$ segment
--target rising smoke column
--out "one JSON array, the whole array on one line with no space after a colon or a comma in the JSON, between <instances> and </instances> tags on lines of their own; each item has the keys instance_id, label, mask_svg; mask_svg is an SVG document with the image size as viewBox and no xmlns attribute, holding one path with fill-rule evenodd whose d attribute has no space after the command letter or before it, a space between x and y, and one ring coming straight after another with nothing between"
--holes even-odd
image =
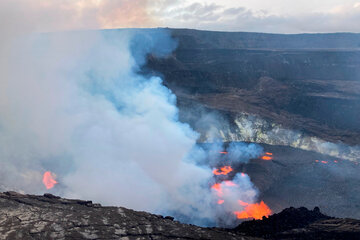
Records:
<instances>
[{"instance_id":1,"label":"rising smoke column","mask_svg":"<svg viewBox=\"0 0 360 240\"><path fill-rule=\"evenodd\" d=\"M166 57L177 45L165 29L143 30L121 30L68 32L33 34L39 30L56 31L73 25L81 28L87 24L86 20L98 18L97 10L94 17L82 8L78 18L67 18L70 14L79 13L79 9L72 9L63 0L60 13L53 2L43 5L44 1L1 1L1 17L13 16L13 21L5 21L11 25L0 25L3 35L0 48L0 185L7 189L40 194L48 190L43 185L44 173L50 172L56 175L56 185L51 185L51 192L65 197L89 199L108 205L117 205L164 214L175 213L187 222L203 225L213 225L215 220L227 213L216 210L217 200L209 185L213 176L211 168L198 164L207 155L202 151L192 154L198 135L186 124L179 122L175 96L162 83L159 77L145 77L137 74L149 53L159 57ZM254 198L257 192L248 180L241 183L249 189ZM242 198L243 194L239 188L233 195ZM11 15L17 7L24 12ZM17 19L20 15L26 18Z\"/></svg>"},{"instance_id":2,"label":"rising smoke column","mask_svg":"<svg viewBox=\"0 0 360 240\"><path fill-rule=\"evenodd\" d=\"M161 83L161 79L157 78L146 79L134 73L147 52L160 55L170 52L175 46L165 31L160 31L142 34L132 31L86 32L79 33L45 34L29 37L12 55L8 78L3 82L7 103L1 110L3 163L11 168L14 176L19 175L19 181L8 181L19 188L32 191L36 190L36 179L30 179L38 170L49 169L63 176L62 182L66 188L65 194L97 199L99 195L119 195L123 199L129 199L134 208L140 208L132 199L143 197L152 192L161 192L156 181L169 183L184 154L194 143L197 135L187 126L176 121L175 97ZM122 204L112 197L107 204ZM150 203L138 203L144 207ZM154 45L161 46L157 52Z\"/></svg>"},{"instance_id":3,"label":"rising smoke column","mask_svg":"<svg viewBox=\"0 0 360 240\"><path fill-rule=\"evenodd\" d=\"M1 82L3 96L6 102L0 109L0 129L1 182L11 189L18 189L30 193L43 193L45 189L41 182L43 172L50 171L56 174L58 184L52 191L65 197L89 199L108 205L117 205L164 214L173 213L183 217L184 221L210 226L223 213L215 210L216 199L209 185L212 177L212 170L206 166L201 166L196 163L206 155L189 155L195 144L198 136L189 126L178 121L178 113L175 96L162 83L159 77L144 77L136 73L145 62L146 54L150 53L158 57L165 57L176 47L167 30L157 30L119 30L42 34L31 35L19 42L11 53L6 75ZM235 190L237 197L243 193L239 190ZM251 189L251 184L248 179L245 184ZM255 197L257 191L253 190L250 196Z\"/></svg>"}]
</instances>

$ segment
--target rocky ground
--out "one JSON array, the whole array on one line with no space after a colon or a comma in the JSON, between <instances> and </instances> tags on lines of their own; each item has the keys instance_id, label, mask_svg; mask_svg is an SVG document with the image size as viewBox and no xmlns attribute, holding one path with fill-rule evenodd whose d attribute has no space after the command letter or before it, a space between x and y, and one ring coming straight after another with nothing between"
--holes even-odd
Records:
<instances>
[{"instance_id":1,"label":"rocky ground","mask_svg":"<svg viewBox=\"0 0 360 240\"><path fill-rule=\"evenodd\" d=\"M49 194L43 196L27 195L23 195L13 192L0 193L0 239L68 239L154 239L250 239L256 239L252 237L245 237L235 233L217 229L208 229L195 226L182 224L172 219L174 218L160 216L119 207L103 207L98 204L94 204L90 201L72 200L62 199Z\"/></svg>"},{"instance_id":2,"label":"rocky ground","mask_svg":"<svg viewBox=\"0 0 360 240\"><path fill-rule=\"evenodd\" d=\"M290 208L283 210L280 214L275 214L262 220L256 220L242 223L234 230L237 232L246 233L247 235L261 237L267 239L315 239L319 240L324 239L324 240L335 239L359 239L360 233L360 221L358 220L332 218L321 213L319 208L315 207L312 211L302 207L303 208Z\"/></svg>"},{"instance_id":3,"label":"rocky ground","mask_svg":"<svg viewBox=\"0 0 360 240\"><path fill-rule=\"evenodd\" d=\"M312 211L303 208L297 209L293 208L287 209L280 213L263 220L245 222L233 229L204 228L180 223L171 217L165 217L144 212L140 212L120 207L103 207L90 201L74 200L63 199L49 194L43 196L25 195L13 192L0 193L0 239L123 239L220 239L239 239L243 240L268 239L357 239L360 234L360 220L330 218L322 214L317 208Z\"/></svg>"}]
</instances>

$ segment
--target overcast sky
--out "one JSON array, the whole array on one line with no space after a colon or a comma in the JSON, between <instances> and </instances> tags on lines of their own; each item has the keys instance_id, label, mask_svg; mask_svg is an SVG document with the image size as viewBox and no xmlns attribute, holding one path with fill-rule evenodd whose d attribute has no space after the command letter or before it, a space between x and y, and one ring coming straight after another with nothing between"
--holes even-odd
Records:
<instances>
[{"instance_id":1,"label":"overcast sky","mask_svg":"<svg viewBox=\"0 0 360 240\"><path fill-rule=\"evenodd\" d=\"M158 25L162 26L207 29L212 30L239 31L275 32L284 33L313 32L360 32L360 0L249 0L224 0L220 1L212 0L154 0L148 2L150 15L155 17Z\"/></svg>"},{"instance_id":2,"label":"overcast sky","mask_svg":"<svg viewBox=\"0 0 360 240\"><path fill-rule=\"evenodd\" d=\"M136 27L157 27L190 28L224 31L243 31L285 33L318 32L360 32L360 0L232 0L94 0L0 0L0 28L10 31L18 31L18 29L26 29L33 31L52 31L88 29Z\"/></svg>"}]
</instances>

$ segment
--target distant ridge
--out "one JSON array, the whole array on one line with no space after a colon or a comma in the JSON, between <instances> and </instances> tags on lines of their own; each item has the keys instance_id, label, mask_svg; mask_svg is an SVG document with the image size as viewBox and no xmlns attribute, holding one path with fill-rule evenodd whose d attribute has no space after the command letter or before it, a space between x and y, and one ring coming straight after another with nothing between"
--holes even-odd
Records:
<instances>
[{"instance_id":1,"label":"distant ridge","mask_svg":"<svg viewBox=\"0 0 360 240\"><path fill-rule=\"evenodd\" d=\"M208 31L188 29L169 29L174 37L180 40L179 48L185 49L189 48L194 49L206 49L210 48L215 49L251 49L255 48L266 49L360 49L360 33L319 33L311 34L307 33L301 34L278 34L264 33L242 32L226 32Z\"/></svg>"}]
</instances>

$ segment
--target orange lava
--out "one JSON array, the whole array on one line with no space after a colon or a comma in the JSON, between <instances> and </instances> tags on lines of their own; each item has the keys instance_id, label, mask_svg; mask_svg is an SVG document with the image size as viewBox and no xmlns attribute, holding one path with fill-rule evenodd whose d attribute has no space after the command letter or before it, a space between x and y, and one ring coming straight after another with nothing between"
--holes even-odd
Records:
<instances>
[{"instance_id":1,"label":"orange lava","mask_svg":"<svg viewBox=\"0 0 360 240\"><path fill-rule=\"evenodd\" d=\"M234 170L230 167L232 166L225 166L219 169L215 169L213 172L214 175L226 175L233 171Z\"/></svg>"},{"instance_id":2,"label":"orange lava","mask_svg":"<svg viewBox=\"0 0 360 240\"><path fill-rule=\"evenodd\" d=\"M326 164L328 164L328 161L321 161L321 163Z\"/></svg>"},{"instance_id":3,"label":"orange lava","mask_svg":"<svg viewBox=\"0 0 360 240\"><path fill-rule=\"evenodd\" d=\"M221 154L228 154L228 152L224 151L222 152L218 152Z\"/></svg>"},{"instance_id":4,"label":"orange lava","mask_svg":"<svg viewBox=\"0 0 360 240\"><path fill-rule=\"evenodd\" d=\"M269 161L273 159L272 155L273 157L273 153L269 152L265 152L265 155L260 158L263 160Z\"/></svg>"},{"instance_id":5,"label":"orange lava","mask_svg":"<svg viewBox=\"0 0 360 240\"><path fill-rule=\"evenodd\" d=\"M273 157L269 156L264 156L260 158L263 160L269 161L273 159Z\"/></svg>"},{"instance_id":6,"label":"orange lava","mask_svg":"<svg viewBox=\"0 0 360 240\"><path fill-rule=\"evenodd\" d=\"M224 203L224 200L218 200L218 204L221 205Z\"/></svg>"},{"instance_id":7,"label":"orange lava","mask_svg":"<svg viewBox=\"0 0 360 240\"><path fill-rule=\"evenodd\" d=\"M265 216L267 217L272 213L271 209L262 201L259 203L250 204L240 201L239 202L240 205L245 207L244 211L238 212L234 212L234 213L238 219L251 219L249 218L258 219L263 219L261 218Z\"/></svg>"},{"instance_id":8,"label":"orange lava","mask_svg":"<svg viewBox=\"0 0 360 240\"><path fill-rule=\"evenodd\" d=\"M56 184L58 183L54 178L53 174L49 171L48 171L44 173L43 178L43 183L47 189L52 189L55 185Z\"/></svg>"}]
</instances>

